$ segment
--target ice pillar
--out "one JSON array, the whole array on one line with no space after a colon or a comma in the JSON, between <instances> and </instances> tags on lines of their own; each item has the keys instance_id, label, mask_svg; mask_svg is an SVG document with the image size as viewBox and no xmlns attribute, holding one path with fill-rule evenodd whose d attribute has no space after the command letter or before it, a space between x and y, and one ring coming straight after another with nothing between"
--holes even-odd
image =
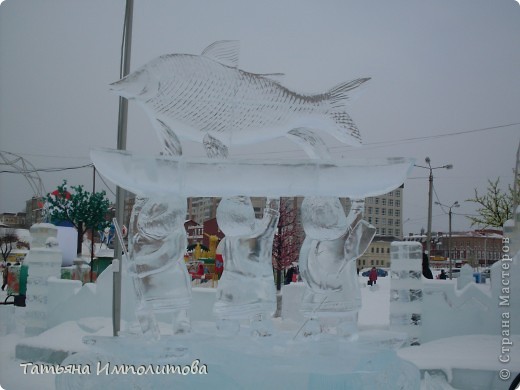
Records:
<instances>
[{"instance_id":1,"label":"ice pillar","mask_svg":"<svg viewBox=\"0 0 520 390\"><path fill-rule=\"evenodd\" d=\"M57 234L57 228L51 224L42 223L33 225L30 229L32 239L31 248L23 263L28 266L28 270L26 304L27 304L25 318L26 322L25 335L30 336L39 334L47 329L48 303L48 278L52 276L60 279L61 275L62 253L58 247Z\"/></svg>"},{"instance_id":2,"label":"ice pillar","mask_svg":"<svg viewBox=\"0 0 520 390\"><path fill-rule=\"evenodd\" d=\"M419 345L421 338L421 323L423 292L422 287L422 245L416 242L393 242L391 245L391 275L390 298L390 330L406 332L408 335L408 345Z\"/></svg>"}]
</instances>

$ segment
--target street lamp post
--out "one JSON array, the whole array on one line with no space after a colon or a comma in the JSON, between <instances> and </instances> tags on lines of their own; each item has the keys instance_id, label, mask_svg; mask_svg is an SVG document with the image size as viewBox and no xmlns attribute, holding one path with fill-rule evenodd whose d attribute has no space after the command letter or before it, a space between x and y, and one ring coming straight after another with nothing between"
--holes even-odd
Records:
<instances>
[{"instance_id":1,"label":"street lamp post","mask_svg":"<svg viewBox=\"0 0 520 390\"><path fill-rule=\"evenodd\" d=\"M428 224L426 246L426 250L429 256L431 256L431 239L432 217L432 204L433 182L433 169L453 169L453 164L447 164L442 166L434 167L431 166L429 157L425 157L425 161L429 166L423 166L415 164L414 166L420 168L429 169L429 181L428 204Z\"/></svg>"},{"instance_id":2,"label":"street lamp post","mask_svg":"<svg viewBox=\"0 0 520 390\"><path fill-rule=\"evenodd\" d=\"M453 270L452 263L451 249L452 227L452 208L456 207L460 207L458 201L456 201L450 206L444 205L439 202L435 202L435 204L445 207L448 207L449 211L448 213L449 217L449 228L448 247L449 265L449 269L450 281L452 278L452 268Z\"/></svg>"}]
</instances>

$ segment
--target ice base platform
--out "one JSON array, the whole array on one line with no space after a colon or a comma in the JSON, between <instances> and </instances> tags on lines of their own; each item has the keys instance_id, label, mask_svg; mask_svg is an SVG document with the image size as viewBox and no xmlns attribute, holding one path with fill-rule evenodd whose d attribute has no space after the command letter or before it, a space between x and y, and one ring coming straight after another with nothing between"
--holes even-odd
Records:
<instances>
[{"instance_id":1,"label":"ice base platform","mask_svg":"<svg viewBox=\"0 0 520 390\"><path fill-rule=\"evenodd\" d=\"M57 375L56 389L97 388L126 389L130 388L149 389L164 388L187 389L201 388L254 389L281 388L288 389L420 389L420 373L416 366L398 357L394 349L379 338L363 337L354 342L339 339L332 334L319 340L294 338L294 332L280 332L268 337L251 337L247 328L242 328L239 334L229 337L216 335L214 324L208 323L189 335L163 337L157 342L147 341L136 336L110 337L97 337L84 339L91 347L89 352L78 353L67 358L61 365L72 364L91 367L90 375ZM139 370L143 373L148 368L147 374L138 374ZM165 373L168 367L174 372ZM394 341L390 336L389 343Z\"/></svg>"},{"instance_id":2,"label":"ice base platform","mask_svg":"<svg viewBox=\"0 0 520 390\"><path fill-rule=\"evenodd\" d=\"M413 166L415 160L410 158L352 159L326 160L268 160L264 161L223 159L210 159L140 155L125 151L109 149L93 149L91 153L91 158L98 171L115 184L140 196L146 196L156 194L164 196L175 195L204 197L245 196L273 197L290 196L324 196L347 197L357 199L384 194L402 185Z\"/></svg>"}]
</instances>

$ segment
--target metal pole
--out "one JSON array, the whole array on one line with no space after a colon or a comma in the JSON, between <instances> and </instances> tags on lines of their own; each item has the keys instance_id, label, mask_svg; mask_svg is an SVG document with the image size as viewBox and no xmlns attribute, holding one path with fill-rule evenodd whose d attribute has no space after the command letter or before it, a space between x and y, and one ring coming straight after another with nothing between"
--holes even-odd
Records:
<instances>
[{"instance_id":1,"label":"metal pole","mask_svg":"<svg viewBox=\"0 0 520 390\"><path fill-rule=\"evenodd\" d=\"M114 259L118 259L117 263L117 269L114 270L113 277L113 301L112 308L113 330L113 336L117 336L120 330L121 312L121 282L122 260L122 249L123 243L119 240L115 240L114 251ZM123 41L124 45L122 50L120 76L122 78L128 74L130 69L131 45L133 10L133 0L127 0L126 3ZM127 126L128 100L120 96L119 101L118 132L117 137L117 149L122 150L126 150ZM123 225L126 191L118 186L116 189L116 218L120 226Z\"/></svg>"},{"instance_id":2,"label":"metal pole","mask_svg":"<svg viewBox=\"0 0 520 390\"><path fill-rule=\"evenodd\" d=\"M452 210L450 206L449 211L449 230L448 249L449 263L450 277L450 281L452 278L452 263L451 248L452 228Z\"/></svg>"},{"instance_id":3,"label":"metal pole","mask_svg":"<svg viewBox=\"0 0 520 390\"><path fill-rule=\"evenodd\" d=\"M91 253L90 272L90 282L92 282L93 270L94 262L93 264L94 254L94 227L92 227L91 230ZM94 166L93 167L93 194L95 194L95 180L96 170Z\"/></svg>"},{"instance_id":4,"label":"metal pole","mask_svg":"<svg viewBox=\"0 0 520 390\"><path fill-rule=\"evenodd\" d=\"M486 236L484 243L484 256L485 264L485 268L487 268L487 238ZM480 263L479 266L480 268ZM486 234L485 232L484 234Z\"/></svg>"},{"instance_id":5,"label":"metal pole","mask_svg":"<svg viewBox=\"0 0 520 390\"><path fill-rule=\"evenodd\" d=\"M430 167L429 182L429 190L428 211L428 222L427 235L426 250L429 257L431 257L431 240L432 218L432 201L433 181L433 177L432 170Z\"/></svg>"}]
</instances>

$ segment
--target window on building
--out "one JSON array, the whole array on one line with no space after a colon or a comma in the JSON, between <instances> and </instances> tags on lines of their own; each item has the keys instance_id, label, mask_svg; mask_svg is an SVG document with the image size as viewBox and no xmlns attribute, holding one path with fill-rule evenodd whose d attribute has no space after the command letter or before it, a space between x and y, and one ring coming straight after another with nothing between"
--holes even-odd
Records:
<instances>
[{"instance_id":1,"label":"window on building","mask_svg":"<svg viewBox=\"0 0 520 390\"><path fill-rule=\"evenodd\" d=\"M392 228L388 228L388 233L389 235L393 235L393 229Z\"/></svg>"},{"instance_id":2,"label":"window on building","mask_svg":"<svg viewBox=\"0 0 520 390\"><path fill-rule=\"evenodd\" d=\"M375 204L379 204L379 199L377 196L375 199L374 197L374 202Z\"/></svg>"},{"instance_id":3,"label":"window on building","mask_svg":"<svg viewBox=\"0 0 520 390\"><path fill-rule=\"evenodd\" d=\"M400 220L396 219L395 222L395 226L400 226Z\"/></svg>"},{"instance_id":4,"label":"window on building","mask_svg":"<svg viewBox=\"0 0 520 390\"><path fill-rule=\"evenodd\" d=\"M379 219L377 216L375 219L375 224L378 225L379 223Z\"/></svg>"},{"instance_id":5,"label":"window on building","mask_svg":"<svg viewBox=\"0 0 520 390\"><path fill-rule=\"evenodd\" d=\"M382 235L386 235L386 228L381 228L381 233Z\"/></svg>"},{"instance_id":6,"label":"window on building","mask_svg":"<svg viewBox=\"0 0 520 390\"><path fill-rule=\"evenodd\" d=\"M386 206L386 200L384 197L381 201L381 204L384 206Z\"/></svg>"},{"instance_id":7,"label":"window on building","mask_svg":"<svg viewBox=\"0 0 520 390\"><path fill-rule=\"evenodd\" d=\"M391 253L390 252L390 248L387 248L387 254Z\"/></svg>"},{"instance_id":8,"label":"window on building","mask_svg":"<svg viewBox=\"0 0 520 390\"><path fill-rule=\"evenodd\" d=\"M374 260L371 260L371 264L373 267L374 263Z\"/></svg>"},{"instance_id":9,"label":"window on building","mask_svg":"<svg viewBox=\"0 0 520 390\"><path fill-rule=\"evenodd\" d=\"M395 217L400 217L400 210L395 210Z\"/></svg>"},{"instance_id":10,"label":"window on building","mask_svg":"<svg viewBox=\"0 0 520 390\"><path fill-rule=\"evenodd\" d=\"M386 215L386 209L384 208L381 209L381 214L384 215Z\"/></svg>"},{"instance_id":11,"label":"window on building","mask_svg":"<svg viewBox=\"0 0 520 390\"><path fill-rule=\"evenodd\" d=\"M394 210L392 209L388 209L388 214L389 216L393 216L393 214Z\"/></svg>"},{"instance_id":12,"label":"window on building","mask_svg":"<svg viewBox=\"0 0 520 390\"><path fill-rule=\"evenodd\" d=\"M374 253L375 249L374 247L371 247L371 253Z\"/></svg>"},{"instance_id":13,"label":"window on building","mask_svg":"<svg viewBox=\"0 0 520 390\"><path fill-rule=\"evenodd\" d=\"M400 229L395 229L395 235L398 236L400 235Z\"/></svg>"},{"instance_id":14,"label":"window on building","mask_svg":"<svg viewBox=\"0 0 520 390\"><path fill-rule=\"evenodd\" d=\"M386 225L386 218L382 218L381 223L383 224L381 225Z\"/></svg>"},{"instance_id":15,"label":"window on building","mask_svg":"<svg viewBox=\"0 0 520 390\"><path fill-rule=\"evenodd\" d=\"M369 207L367 208L368 212L367 210L368 214L372 214L372 207Z\"/></svg>"},{"instance_id":16,"label":"window on building","mask_svg":"<svg viewBox=\"0 0 520 390\"><path fill-rule=\"evenodd\" d=\"M398 207L400 207L400 201L398 200L395 201L395 206Z\"/></svg>"},{"instance_id":17,"label":"window on building","mask_svg":"<svg viewBox=\"0 0 520 390\"><path fill-rule=\"evenodd\" d=\"M379 208L375 208L375 214L378 215L379 213Z\"/></svg>"},{"instance_id":18,"label":"window on building","mask_svg":"<svg viewBox=\"0 0 520 390\"><path fill-rule=\"evenodd\" d=\"M391 218L388 219L388 224L389 226L393 226L393 219Z\"/></svg>"},{"instance_id":19,"label":"window on building","mask_svg":"<svg viewBox=\"0 0 520 390\"><path fill-rule=\"evenodd\" d=\"M388 205L391 206L395 205L394 204L394 200L393 199L389 199L388 201Z\"/></svg>"},{"instance_id":20,"label":"window on building","mask_svg":"<svg viewBox=\"0 0 520 390\"><path fill-rule=\"evenodd\" d=\"M369 216L368 218L368 222L371 223L372 223L372 217Z\"/></svg>"},{"instance_id":21,"label":"window on building","mask_svg":"<svg viewBox=\"0 0 520 390\"><path fill-rule=\"evenodd\" d=\"M395 195L396 197L400 197L401 195L401 191L399 190L395 190Z\"/></svg>"},{"instance_id":22,"label":"window on building","mask_svg":"<svg viewBox=\"0 0 520 390\"><path fill-rule=\"evenodd\" d=\"M379 253L379 247L376 248L376 253Z\"/></svg>"}]
</instances>

